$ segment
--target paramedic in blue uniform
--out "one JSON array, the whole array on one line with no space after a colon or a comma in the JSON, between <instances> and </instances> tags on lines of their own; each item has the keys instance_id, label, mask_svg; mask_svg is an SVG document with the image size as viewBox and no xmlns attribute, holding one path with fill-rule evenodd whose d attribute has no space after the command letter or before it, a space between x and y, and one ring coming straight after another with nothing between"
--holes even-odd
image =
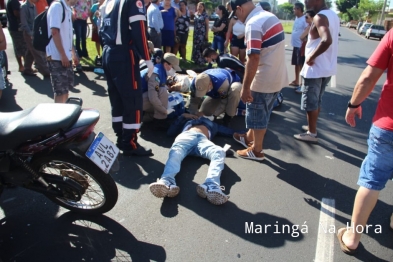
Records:
<instances>
[{"instance_id":1,"label":"paramedic in blue uniform","mask_svg":"<svg viewBox=\"0 0 393 262\"><path fill-rule=\"evenodd\" d=\"M151 149L143 148L137 141L137 134L141 126L142 108L142 92L140 81L139 61L142 59L146 61L149 76L152 74L154 67L150 59L145 26L145 12L144 5L141 0L106 0L101 9L102 24L100 31L101 42L103 47L103 67L107 80L109 97L111 105L112 117L112 126L117 137L117 144L123 152L123 155L151 155Z\"/></svg>"},{"instance_id":2,"label":"paramedic in blue uniform","mask_svg":"<svg viewBox=\"0 0 393 262\"><path fill-rule=\"evenodd\" d=\"M240 99L240 92L242 85L240 82L240 78L234 70L218 68L216 69L209 69L200 74L195 78L193 80L190 87L191 92L191 96L189 110L191 114L201 116L203 115L216 117L225 112L223 120L224 125L228 126L233 116L235 116ZM207 96L203 101L199 110L198 109L201 100L205 95Z\"/></svg>"},{"instance_id":3,"label":"paramedic in blue uniform","mask_svg":"<svg viewBox=\"0 0 393 262\"><path fill-rule=\"evenodd\" d=\"M153 73L150 78L147 77L148 69L144 69L141 73L142 82L143 101L144 121L150 120L154 120L158 123L167 118L168 113L168 88L166 85L168 74L168 72L172 70L172 68L176 71L181 71L181 68L179 66L179 60L174 54L170 53L165 53L162 58L161 63L157 63L154 67Z\"/></svg>"}]
</instances>

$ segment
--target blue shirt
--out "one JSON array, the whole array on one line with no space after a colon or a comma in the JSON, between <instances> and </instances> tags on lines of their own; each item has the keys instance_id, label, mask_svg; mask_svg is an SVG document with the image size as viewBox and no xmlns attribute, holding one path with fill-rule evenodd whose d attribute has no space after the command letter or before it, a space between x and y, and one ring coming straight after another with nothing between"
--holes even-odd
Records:
<instances>
[{"instance_id":1,"label":"blue shirt","mask_svg":"<svg viewBox=\"0 0 393 262\"><path fill-rule=\"evenodd\" d=\"M145 20L145 10L142 4L138 5L140 1L132 0L127 0L123 1L119 0L111 0L109 1L105 1L102 8L101 7L102 12L101 17L102 21L102 25L100 29L100 34L102 42L102 46L112 46L125 44L126 45L132 41L132 36L130 26L136 22L143 21ZM113 1L113 9L106 15L106 6L112 4Z\"/></svg>"},{"instance_id":2,"label":"blue shirt","mask_svg":"<svg viewBox=\"0 0 393 262\"><path fill-rule=\"evenodd\" d=\"M214 99L225 98L227 97L229 89L232 83L236 82L240 82L240 78L234 71L226 69L218 68L214 69L209 69L202 72L208 75L209 75L211 81L213 86L212 90L206 93L206 96L208 96ZM195 86L195 82L196 78L194 78L191 83L190 88L192 97L194 95L196 90ZM228 86L222 84L227 80Z\"/></svg>"},{"instance_id":3,"label":"blue shirt","mask_svg":"<svg viewBox=\"0 0 393 262\"><path fill-rule=\"evenodd\" d=\"M158 5L157 5L153 3L152 2L147 11L147 21L148 27L153 28L155 29L157 33L160 33L164 26L163 20L160 9L159 9Z\"/></svg>"},{"instance_id":4,"label":"blue shirt","mask_svg":"<svg viewBox=\"0 0 393 262\"><path fill-rule=\"evenodd\" d=\"M176 15L175 8L172 7L168 9L167 12L161 12L162 17L164 24L163 30L169 30L174 31L175 27L175 21ZM160 10L164 10L164 7L160 7Z\"/></svg>"}]
</instances>

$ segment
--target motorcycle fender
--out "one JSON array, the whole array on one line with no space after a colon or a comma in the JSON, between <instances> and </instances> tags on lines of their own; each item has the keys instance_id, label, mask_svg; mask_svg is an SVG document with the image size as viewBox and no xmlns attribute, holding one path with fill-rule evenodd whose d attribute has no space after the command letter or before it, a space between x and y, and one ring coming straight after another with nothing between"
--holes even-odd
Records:
<instances>
[{"instance_id":1,"label":"motorcycle fender","mask_svg":"<svg viewBox=\"0 0 393 262\"><path fill-rule=\"evenodd\" d=\"M84 157L87 150L94 140L96 135L93 131L86 140L80 141L74 141L70 143L68 143L62 146L67 150L70 150L74 152L83 157Z\"/></svg>"}]
</instances>

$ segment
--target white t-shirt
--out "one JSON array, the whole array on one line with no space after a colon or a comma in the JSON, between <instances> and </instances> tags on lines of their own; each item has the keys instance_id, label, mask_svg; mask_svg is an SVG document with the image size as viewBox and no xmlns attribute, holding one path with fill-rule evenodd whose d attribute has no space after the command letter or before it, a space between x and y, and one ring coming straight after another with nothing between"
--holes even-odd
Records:
<instances>
[{"instance_id":1,"label":"white t-shirt","mask_svg":"<svg viewBox=\"0 0 393 262\"><path fill-rule=\"evenodd\" d=\"M297 47L300 48L302 44L302 42L300 39L301 34L302 34L308 25L306 21L305 17L304 15L300 17L296 17L293 26L291 37L291 44L293 47Z\"/></svg>"},{"instance_id":2,"label":"white t-shirt","mask_svg":"<svg viewBox=\"0 0 393 262\"><path fill-rule=\"evenodd\" d=\"M60 29L60 34L64 50L67 57L70 61L72 58L72 46L73 36L72 17L72 13L71 9L64 0L61 0L63 4L65 13L65 18L62 24L63 12L63 8L61 2L53 2L49 8L47 16L48 30L48 37L51 37L51 28L56 28ZM46 48L46 52L47 56L51 56L52 60L61 61L61 56L59 52L56 47L52 37L52 38Z\"/></svg>"},{"instance_id":3,"label":"white t-shirt","mask_svg":"<svg viewBox=\"0 0 393 262\"><path fill-rule=\"evenodd\" d=\"M326 16L329 22L329 29L332 39L332 43L327 50L316 58L314 63L311 67L305 63L302 69L300 74L305 78L317 78L328 77L336 75L337 69L338 42L338 38L340 23L339 19L337 15L334 11L330 10L322 10L316 15L321 14ZM311 38L309 33L305 51L305 56L306 58L316 49L320 42L322 38L312 39Z\"/></svg>"}]
</instances>

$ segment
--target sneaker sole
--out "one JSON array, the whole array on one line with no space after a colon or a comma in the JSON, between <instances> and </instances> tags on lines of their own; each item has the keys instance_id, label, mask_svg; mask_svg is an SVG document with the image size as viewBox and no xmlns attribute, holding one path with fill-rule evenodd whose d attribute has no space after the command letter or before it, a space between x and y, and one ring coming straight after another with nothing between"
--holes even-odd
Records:
<instances>
[{"instance_id":1,"label":"sneaker sole","mask_svg":"<svg viewBox=\"0 0 393 262\"><path fill-rule=\"evenodd\" d=\"M244 146L245 148L249 148L248 147L245 143L240 140L236 139L234 135L233 134L233 139L237 142Z\"/></svg>"},{"instance_id":2,"label":"sneaker sole","mask_svg":"<svg viewBox=\"0 0 393 262\"><path fill-rule=\"evenodd\" d=\"M211 203L215 205L221 205L227 202L229 198L229 197L223 194L221 194L217 192L207 192L207 200Z\"/></svg>"},{"instance_id":3,"label":"sneaker sole","mask_svg":"<svg viewBox=\"0 0 393 262\"><path fill-rule=\"evenodd\" d=\"M245 156L240 155L237 153L238 156L242 158L247 159L259 161L263 161L265 158L264 157L260 158L253 157Z\"/></svg>"},{"instance_id":4,"label":"sneaker sole","mask_svg":"<svg viewBox=\"0 0 393 262\"><path fill-rule=\"evenodd\" d=\"M219 205L223 204L228 201L229 197L223 194L221 194L217 192L206 192L204 188L199 185L197 187L197 193L200 197L205 198L211 203L215 205Z\"/></svg>"},{"instance_id":5,"label":"sneaker sole","mask_svg":"<svg viewBox=\"0 0 393 262\"><path fill-rule=\"evenodd\" d=\"M300 138L294 137L296 140L310 143L317 144L318 144L318 140L315 141L302 139Z\"/></svg>"},{"instance_id":6,"label":"sneaker sole","mask_svg":"<svg viewBox=\"0 0 393 262\"><path fill-rule=\"evenodd\" d=\"M160 198L169 197L173 197L177 196L180 190L180 188L178 187L171 190L168 189L167 186L160 184L156 184L149 186L149 188L151 192L155 197Z\"/></svg>"},{"instance_id":7,"label":"sneaker sole","mask_svg":"<svg viewBox=\"0 0 393 262\"><path fill-rule=\"evenodd\" d=\"M197 193L200 197L205 198L207 197L206 193L207 193L204 188L199 185L197 187Z\"/></svg>"}]
</instances>

